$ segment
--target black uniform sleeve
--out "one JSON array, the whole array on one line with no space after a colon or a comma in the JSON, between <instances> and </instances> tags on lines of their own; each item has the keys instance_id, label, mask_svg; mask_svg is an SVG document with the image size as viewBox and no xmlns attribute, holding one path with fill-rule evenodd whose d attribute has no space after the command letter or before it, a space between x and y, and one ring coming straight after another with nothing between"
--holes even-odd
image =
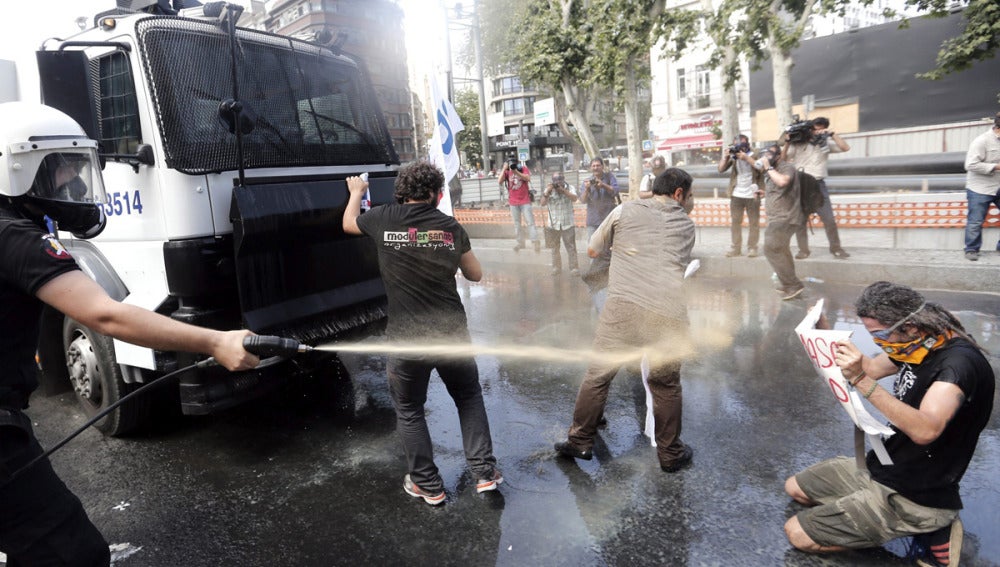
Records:
<instances>
[{"instance_id":1,"label":"black uniform sleeve","mask_svg":"<svg viewBox=\"0 0 1000 567\"><path fill-rule=\"evenodd\" d=\"M75 261L54 235L46 233L29 221L24 220L2 225L0 229L0 276L8 285L25 293L34 296L41 287L57 276L75 270L79 269Z\"/></svg>"}]
</instances>

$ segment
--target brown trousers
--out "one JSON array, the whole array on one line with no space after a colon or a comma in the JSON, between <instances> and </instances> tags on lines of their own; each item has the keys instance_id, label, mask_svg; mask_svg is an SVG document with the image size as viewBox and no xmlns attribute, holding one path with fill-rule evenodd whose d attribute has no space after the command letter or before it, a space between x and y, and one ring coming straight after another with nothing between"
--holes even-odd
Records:
<instances>
[{"instance_id":1,"label":"brown trousers","mask_svg":"<svg viewBox=\"0 0 1000 567\"><path fill-rule=\"evenodd\" d=\"M610 297L601 313L593 345L594 352L607 355L607 362L594 362L589 365L584 380L579 389L568 439L575 448L584 451L592 448L597 430L597 421L603 414L611 382L621 367L626 364L637 367L643 352L649 357L650 371L648 380L653 399L654 426L658 457L661 465L672 465L682 454L684 445L680 440L682 421L682 389L680 381L681 357L685 355L689 345L686 322L664 317L618 297Z\"/></svg>"}]
</instances>

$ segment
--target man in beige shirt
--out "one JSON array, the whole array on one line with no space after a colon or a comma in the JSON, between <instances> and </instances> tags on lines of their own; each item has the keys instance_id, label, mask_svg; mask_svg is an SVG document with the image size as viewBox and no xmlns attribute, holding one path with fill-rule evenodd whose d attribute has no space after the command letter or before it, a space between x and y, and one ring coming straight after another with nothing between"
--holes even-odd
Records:
<instances>
[{"instance_id":1,"label":"man in beige shirt","mask_svg":"<svg viewBox=\"0 0 1000 567\"><path fill-rule=\"evenodd\" d=\"M812 120L812 139L807 141L788 145L784 159L792 162L797 170L810 174L817 179L824 199L822 206L817 211L823 224L828 239L830 251L836 258L847 259L850 255L842 248L829 194L825 181L828 174L827 165L829 154L850 151L850 146L837 133L831 130L829 120L824 117L818 117ZM803 224L795 233L799 251L794 258L805 259L810 255L807 224Z\"/></svg>"},{"instance_id":2,"label":"man in beige shirt","mask_svg":"<svg viewBox=\"0 0 1000 567\"><path fill-rule=\"evenodd\" d=\"M980 247L982 243L982 227L991 204L1000 209L1000 113L997 113L990 131L984 132L973 141L967 153L965 164L967 175L966 185L968 206L967 223L965 234L965 258L972 261L978 260ZM1000 241L996 247L1000 253Z\"/></svg>"}]
</instances>

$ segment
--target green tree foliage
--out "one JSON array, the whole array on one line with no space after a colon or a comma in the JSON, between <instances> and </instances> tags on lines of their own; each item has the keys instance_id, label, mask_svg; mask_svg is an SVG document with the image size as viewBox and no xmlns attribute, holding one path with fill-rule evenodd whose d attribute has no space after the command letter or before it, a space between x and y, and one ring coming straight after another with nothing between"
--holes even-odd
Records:
<instances>
[{"instance_id":1,"label":"green tree foliage","mask_svg":"<svg viewBox=\"0 0 1000 567\"><path fill-rule=\"evenodd\" d=\"M455 93L455 108L465 128L457 134L457 141L460 151L464 152L467 158L466 167L483 166L483 152L481 140L481 133L478 95L475 91L467 90L462 90Z\"/></svg>"},{"instance_id":2,"label":"green tree foliage","mask_svg":"<svg viewBox=\"0 0 1000 567\"><path fill-rule=\"evenodd\" d=\"M996 0L971 0L963 12L965 27L959 35L944 41L938 54L935 68L919 76L936 81L948 74L971 68L975 62L993 58L1000 47L1000 3ZM947 16L950 0L907 0L907 5L922 11L929 11L931 16Z\"/></svg>"}]
</instances>

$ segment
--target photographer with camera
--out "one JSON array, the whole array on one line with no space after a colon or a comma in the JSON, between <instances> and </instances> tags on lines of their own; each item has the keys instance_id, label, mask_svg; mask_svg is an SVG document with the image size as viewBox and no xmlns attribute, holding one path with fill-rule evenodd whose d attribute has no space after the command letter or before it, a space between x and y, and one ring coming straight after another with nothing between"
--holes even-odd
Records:
<instances>
[{"instance_id":1,"label":"photographer with camera","mask_svg":"<svg viewBox=\"0 0 1000 567\"><path fill-rule=\"evenodd\" d=\"M644 175L640 184L639 198L645 199L653 196L652 190L656 176L664 172L667 168L667 163L665 158L661 155L655 155L650 160L651 173Z\"/></svg>"},{"instance_id":2,"label":"photographer with camera","mask_svg":"<svg viewBox=\"0 0 1000 567\"><path fill-rule=\"evenodd\" d=\"M566 182L563 173L557 172L552 175L551 183L547 186L542 195L540 205L548 208L549 226L545 229L547 233L551 231L554 237L550 243L549 233L546 237L546 245L552 247L552 275L557 275L561 273L561 263L560 240L565 247L568 255L568 266L573 277L579 275L573 204L579 199L574 187Z\"/></svg>"},{"instance_id":3,"label":"photographer with camera","mask_svg":"<svg viewBox=\"0 0 1000 567\"><path fill-rule=\"evenodd\" d=\"M517 243L514 247L515 253L525 247L525 231L521 224L522 217L527 228L528 236L533 243L536 254L540 252L540 243L534 222L532 202L533 196L530 187L531 172L526 165L522 165L515 157L511 157L503 165L498 181L502 185L506 185L508 194L508 201L514 225Z\"/></svg>"},{"instance_id":4,"label":"photographer with camera","mask_svg":"<svg viewBox=\"0 0 1000 567\"><path fill-rule=\"evenodd\" d=\"M823 196L823 204L817 211L823 224L828 239L830 252L837 258L845 259L850 256L841 246L839 235L825 179L828 174L827 164L830 153L837 153L849 151L850 147L840 136L830 129L830 122L826 117L820 117L807 121L799 121L796 116L795 122L785 130L789 141L785 148L785 159L793 162L796 168L815 177ZM810 254L808 242L807 225L803 224L796 233L796 237L799 251L795 257L799 259L807 258Z\"/></svg>"},{"instance_id":5,"label":"photographer with camera","mask_svg":"<svg viewBox=\"0 0 1000 567\"><path fill-rule=\"evenodd\" d=\"M726 253L727 257L741 256L742 246L742 222L745 211L749 224L747 257L757 257L760 226L760 199L764 192L764 173L753 167L753 153L747 136L740 134L728 151L724 151L718 165L718 172L722 173L731 168L729 187L727 192L730 198L731 220L731 234L732 248Z\"/></svg>"},{"instance_id":6,"label":"photographer with camera","mask_svg":"<svg viewBox=\"0 0 1000 567\"><path fill-rule=\"evenodd\" d=\"M790 245L791 237L806 221L801 205L801 191L798 173L793 165L783 159L781 147L773 143L754 164L755 169L762 171L765 177L765 208L767 216L767 225L765 230L764 255L780 281L777 290L781 295L782 300L791 300L800 296L805 288L797 277Z\"/></svg>"},{"instance_id":7,"label":"photographer with camera","mask_svg":"<svg viewBox=\"0 0 1000 567\"><path fill-rule=\"evenodd\" d=\"M587 217L586 221L589 239L608 215L620 201L617 180L613 174L605 172L604 163L601 157L595 157L590 161L591 178L585 181L580 194L580 202L587 204Z\"/></svg>"}]
</instances>

